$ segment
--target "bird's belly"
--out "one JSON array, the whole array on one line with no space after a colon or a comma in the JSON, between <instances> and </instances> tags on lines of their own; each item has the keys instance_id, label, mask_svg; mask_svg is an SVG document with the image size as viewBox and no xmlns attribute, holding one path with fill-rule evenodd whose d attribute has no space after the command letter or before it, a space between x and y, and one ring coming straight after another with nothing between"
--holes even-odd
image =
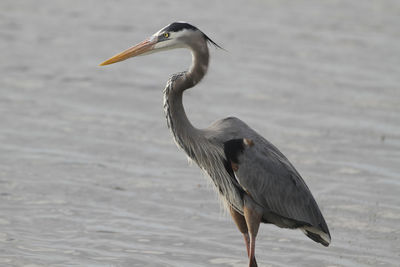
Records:
<instances>
[{"instance_id":1,"label":"bird's belly","mask_svg":"<svg viewBox=\"0 0 400 267\"><path fill-rule=\"evenodd\" d=\"M231 207L232 207L237 211L242 214L243 214L243 192L236 187L230 180L232 178L228 175L229 174L218 177L214 176L208 172L206 170L206 172L212 181L213 181L214 187L218 193L220 197L225 203L226 208Z\"/></svg>"}]
</instances>

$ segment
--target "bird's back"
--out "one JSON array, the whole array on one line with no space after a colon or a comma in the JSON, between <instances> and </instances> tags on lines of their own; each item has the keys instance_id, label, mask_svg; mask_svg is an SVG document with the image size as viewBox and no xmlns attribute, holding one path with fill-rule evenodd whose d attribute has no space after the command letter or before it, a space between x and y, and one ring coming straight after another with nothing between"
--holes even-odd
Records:
<instances>
[{"instance_id":1,"label":"bird's back","mask_svg":"<svg viewBox=\"0 0 400 267\"><path fill-rule=\"evenodd\" d=\"M239 158L239 169L234 175L240 185L263 210L263 222L268 223L272 223L280 227L289 228L300 228L312 239L325 245L329 244L330 238L328 227L316 202L309 189L300 175L294 167L284 155L272 144L240 120L234 117L230 117L216 122L206 129L207 137L214 142L219 142L224 143L232 139L243 138L249 138L254 142L254 146L245 150Z\"/></svg>"}]
</instances>

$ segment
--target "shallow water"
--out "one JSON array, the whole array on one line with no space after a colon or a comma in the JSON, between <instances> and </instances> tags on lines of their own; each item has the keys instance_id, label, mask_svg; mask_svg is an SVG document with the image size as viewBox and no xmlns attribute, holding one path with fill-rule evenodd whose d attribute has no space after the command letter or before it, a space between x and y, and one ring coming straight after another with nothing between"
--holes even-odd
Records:
<instances>
[{"instance_id":1,"label":"shallow water","mask_svg":"<svg viewBox=\"0 0 400 267\"><path fill-rule=\"evenodd\" d=\"M172 21L185 20L194 23L229 52L211 48L211 64L209 74L201 84L186 93L185 104L190 118L197 127L204 127L216 119L231 115L238 116L281 149L302 174L318 202L332 233L332 245L325 248L311 241L300 232L263 225L258 236L256 252L260 266L397 266L400 261L400 64L400 4L396 1L274 1L218 1L193 4L176 1L115 1L108 3L93 1L22 1L2 0L0 4L0 48L2 52L0 89L0 266L247 266L242 238L229 217L224 214L211 187L196 166L188 167L185 155L176 148L167 129L162 108L162 90L169 75L184 69L191 63L188 52L176 51L139 58L103 68L96 66L110 56L138 42Z\"/></svg>"}]
</instances>

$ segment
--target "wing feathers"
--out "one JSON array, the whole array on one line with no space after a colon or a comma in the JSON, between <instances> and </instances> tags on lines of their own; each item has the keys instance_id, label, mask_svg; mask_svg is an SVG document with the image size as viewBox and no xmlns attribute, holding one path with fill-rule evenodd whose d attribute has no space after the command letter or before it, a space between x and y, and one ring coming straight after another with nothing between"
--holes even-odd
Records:
<instances>
[{"instance_id":1,"label":"wing feathers","mask_svg":"<svg viewBox=\"0 0 400 267\"><path fill-rule=\"evenodd\" d=\"M228 118L215 123L210 128L211 132L221 134L213 137L224 143L232 139L245 138L249 138L254 142L254 146L244 150L239 156L239 167L235 175L240 185L264 210L264 220L275 224L281 227L297 228L300 227L309 227L308 232L308 236L313 239L319 239L314 235L322 235L319 233L324 233L324 237L322 242L329 243L330 239L329 230L316 202L309 189L297 171L284 155L273 145L237 118Z\"/></svg>"}]
</instances>

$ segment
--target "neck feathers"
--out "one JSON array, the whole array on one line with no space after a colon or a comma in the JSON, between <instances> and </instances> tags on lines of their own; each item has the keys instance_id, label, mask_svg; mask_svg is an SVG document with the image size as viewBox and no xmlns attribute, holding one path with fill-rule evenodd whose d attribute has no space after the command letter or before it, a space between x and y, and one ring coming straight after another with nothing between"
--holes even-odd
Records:
<instances>
[{"instance_id":1,"label":"neck feathers","mask_svg":"<svg viewBox=\"0 0 400 267\"><path fill-rule=\"evenodd\" d=\"M207 45L207 42L203 45L194 44L191 48L192 56L192 64L188 72L187 73L187 79L193 84L188 88L192 87L198 83L205 75L207 71L209 62L209 53Z\"/></svg>"},{"instance_id":2,"label":"neck feathers","mask_svg":"<svg viewBox=\"0 0 400 267\"><path fill-rule=\"evenodd\" d=\"M204 138L199 130L194 127L190 122L187 117L183 106L182 97L185 90L194 86L204 77L207 71L209 59L209 55L207 45L205 42L203 45L194 43L188 46L192 53L192 65L188 71L183 72L172 75L168 81L164 91L164 109L168 125L173 135L175 141L178 146L184 149L190 158L194 158L194 150L199 139Z\"/></svg>"},{"instance_id":3,"label":"neck feathers","mask_svg":"<svg viewBox=\"0 0 400 267\"><path fill-rule=\"evenodd\" d=\"M185 112L182 101L183 91L196 85L205 75L207 71L209 59L207 44L203 45L196 44L188 45L192 52L192 65L188 71L175 74L169 79L164 90L164 108L168 126L174 138L175 143L185 151L189 158L190 158L211 177L218 191L224 196L228 203L233 203L239 211L242 205L240 194L234 187L232 180L226 172L223 160L224 156L224 149L212 143L205 137L204 131L198 129L193 126L188 119Z\"/></svg>"}]
</instances>

